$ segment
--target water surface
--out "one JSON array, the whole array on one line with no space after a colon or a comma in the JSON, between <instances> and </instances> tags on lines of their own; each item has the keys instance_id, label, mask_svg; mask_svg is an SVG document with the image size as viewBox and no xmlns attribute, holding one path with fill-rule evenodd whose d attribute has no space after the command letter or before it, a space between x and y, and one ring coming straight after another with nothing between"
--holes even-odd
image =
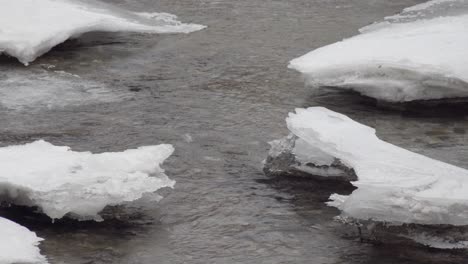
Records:
<instances>
[{"instance_id":1,"label":"water surface","mask_svg":"<svg viewBox=\"0 0 468 264\"><path fill-rule=\"evenodd\" d=\"M335 189L304 180L268 179L262 172L262 162L270 148L267 142L287 134L284 119L293 108L320 105L341 112L376 128L380 137L390 142L430 156L468 168L466 136L468 122L463 114L447 115L451 110L420 114L398 111L381 110L357 95L334 91L317 94L304 86L299 74L286 68L288 61L318 47L356 34L359 28L423 0L238 0L158 0L108 0L125 8L137 11L163 11L176 14L184 21L207 25L208 29L188 35L152 35L123 33L115 34L93 33L61 45L26 68L14 60L2 57L0 67L0 84L9 76L23 75L37 90L22 87L15 96L13 86L2 85L0 94L9 100L0 99L0 141L3 146L28 142L41 138L59 145L67 145L78 151L89 150L94 152L117 151L144 145L167 143L175 145L176 152L164 165L169 176L177 181L176 189L164 191L165 198L159 203L142 201L123 208L115 208L105 214L116 215L118 219L96 224L62 221L52 224L42 216L20 209L3 209L1 213L31 228L46 240L40 246L52 263L137 263L141 264L168 263L312 263L316 264L359 263L415 263L413 251L363 244L332 219L339 212L322 204ZM429 263L444 255L419 249L421 263ZM46 73L52 81L49 86L40 78Z\"/></svg>"}]
</instances>

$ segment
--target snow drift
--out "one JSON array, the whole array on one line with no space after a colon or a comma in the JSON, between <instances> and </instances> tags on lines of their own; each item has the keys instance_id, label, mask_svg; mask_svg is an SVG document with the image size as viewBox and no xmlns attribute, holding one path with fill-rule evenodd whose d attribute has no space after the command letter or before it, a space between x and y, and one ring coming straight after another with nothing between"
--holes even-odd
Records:
<instances>
[{"instance_id":1,"label":"snow drift","mask_svg":"<svg viewBox=\"0 0 468 264\"><path fill-rule=\"evenodd\" d=\"M146 146L119 152L114 152L95 154L88 152L74 152L67 147L55 146L44 141L38 141L24 145L12 146L0 148L0 161L2 168L0 175L0 199L17 205L36 206L53 219L59 219L66 215L82 220L88 219L101 220L98 214L103 208L109 205L116 205L136 200L146 193L152 193L164 187L173 187L175 182L169 179L160 167L161 163L172 154L174 148L170 145Z\"/></svg>"},{"instance_id":2,"label":"snow drift","mask_svg":"<svg viewBox=\"0 0 468 264\"><path fill-rule=\"evenodd\" d=\"M468 26L468 0L436 0L405 9L401 14L385 18L385 21L368 26L360 30L361 34L351 38L317 49L301 57L291 61L289 67L302 73L308 85L314 87L333 87L353 90L370 97L391 102L404 102L416 100L425 100L464 97L468 97L468 67L466 63L468 56L468 35L465 30Z\"/></svg>"},{"instance_id":3,"label":"snow drift","mask_svg":"<svg viewBox=\"0 0 468 264\"><path fill-rule=\"evenodd\" d=\"M24 263L27 264L43 264L47 263L46 258L40 254L40 250L37 246L42 239L37 237L35 233L30 231L26 228L4 218L0 217L0 264Z\"/></svg>"},{"instance_id":4,"label":"snow drift","mask_svg":"<svg viewBox=\"0 0 468 264\"><path fill-rule=\"evenodd\" d=\"M76 37L84 33L94 31L104 31L108 32L127 31L155 33L188 33L202 29L204 26L193 24L184 24L178 21L176 16L165 13L133 13L98 1L70 0L0 0L0 53L5 53L17 58L26 65L59 44L70 38Z\"/></svg>"}]
</instances>

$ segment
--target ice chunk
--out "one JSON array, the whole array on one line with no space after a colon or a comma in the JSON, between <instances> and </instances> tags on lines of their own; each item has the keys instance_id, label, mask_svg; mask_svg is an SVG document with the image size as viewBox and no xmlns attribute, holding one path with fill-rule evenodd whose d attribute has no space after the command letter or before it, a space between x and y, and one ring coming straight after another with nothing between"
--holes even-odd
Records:
<instances>
[{"instance_id":1,"label":"ice chunk","mask_svg":"<svg viewBox=\"0 0 468 264\"><path fill-rule=\"evenodd\" d=\"M37 141L29 144L0 148L0 161L1 165L0 182L0 196L1 200L20 205L37 206L46 214L53 219L59 219L67 214L78 219L90 219L101 220L98 214L105 207L109 205L116 205L136 200L146 193L152 193L164 187L173 187L175 182L169 179L160 167L163 161L172 154L174 148L170 145L146 146L119 152L112 152L97 154L93 154L89 152L73 152L68 147L56 146L44 141Z\"/></svg>"},{"instance_id":2,"label":"ice chunk","mask_svg":"<svg viewBox=\"0 0 468 264\"><path fill-rule=\"evenodd\" d=\"M314 87L333 87L353 90L367 96L386 101L397 102L464 97L468 97L468 67L466 63L468 56L468 35L466 31L468 24L468 0L439 0L406 9L401 15L389 17L385 21L363 28L360 35L317 49L301 57L291 61L289 67L297 70L303 74L308 85Z\"/></svg>"},{"instance_id":3,"label":"ice chunk","mask_svg":"<svg viewBox=\"0 0 468 264\"><path fill-rule=\"evenodd\" d=\"M358 188L350 196L332 195L330 204L339 208L347 216L357 219L378 221L395 224L412 223L430 225L444 224L458 226L468 225L468 171L464 169L417 154L383 141L376 136L374 129L354 121L344 115L319 107L304 109L298 109L287 118L287 124L290 131L309 145L319 149L329 155L338 159L348 167L353 168L359 180L352 183Z\"/></svg>"},{"instance_id":4,"label":"ice chunk","mask_svg":"<svg viewBox=\"0 0 468 264\"><path fill-rule=\"evenodd\" d=\"M48 51L53 47L72 37L76 37L84 33L94 31L105 31L109 32L126 31L157 33L187 33L202 29L204 26L193 24L184 24L178 21L175 16L165 13L134 13L123 10L114 6L97 1L71 0L0 0L0 53L5 53L17 58L26 65Z\"/></svg>"},{"instance_id":5,"label":"ice chunk","mask_svg":"<svg viewBox=\"0 0 468 264\"><path fill-rule=\"evenodd\" d=\"M25 264L43 264L47 263L46 258L39 253L38 243L43 240L35 235L35 233L30 231L26 228L4 218L0 217L0 264L24 263Z\"/></svg>"}]
</instances>

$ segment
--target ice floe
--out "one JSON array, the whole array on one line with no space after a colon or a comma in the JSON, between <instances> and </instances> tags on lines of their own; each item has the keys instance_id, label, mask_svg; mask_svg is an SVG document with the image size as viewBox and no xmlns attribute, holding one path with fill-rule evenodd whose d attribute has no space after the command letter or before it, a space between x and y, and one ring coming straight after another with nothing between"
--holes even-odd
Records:
<instances>
[{"instance_id":1,"label":"ice floe","mask_svg":"<svg viewBox=\"0 0 468 264\"><path fill-rule=\"evenodd\" d=\"M468 56L468 35L465 30L468 26L468 0L436 0L405 9L401 14L389 17L383 21L361 29L361 34L315 50L301 57L291 61L289 67L297 70L303 74L307 85L314 87L332 87L353 90L370 97L391 102L409 102L407 101L468 97L468 67L466 63Z\"/></svg>"},{"instance_id":2,"label":"ice floe","mask_svg":"<svg viewBox=\"0 0 468 264\"><path fill-rule=\"evenodd\" d=\"M26 65L59 44L70 38L76 37L84 33L94 31L104 31L108 32L127 31L153 33L187 33L203 29L204 26L193 24L185 24L178 21L176 16L165 13L137 13L126 11L117 7L97 1L71 0L0 0L0 53L5 53L17 58Z\"/></svg>"},{"instance_id":3,"label":"ice floe","mask_svg":"<svg viewBox=\"0 0 468 264\"><path fill-rule=\"evenodd\" d=\"M46 258L40 254L38 246L42 238L37 237L35 233L30 231L26 228L4 218L0 217L0 264L24 263L25 264L43 264L47 263Z\"/></svg>"},{"instance_id":4,"label":"ice floe","mask_svg":"<svg viewBox=\"0 0 468 264\"><path fill-rule=\"evenodd\" d=\"M272 147L265 169L280 173L293 174L299 172L299 176L309 175L326 179L330 176L347 181L351 175L357 176L351 183L358 188L349 195L331 194L329 205L336 207L342 211L342 217L364 222L376 222L394 226L402 226L412 224L420 225L420 229L431 229L410 233L408 229L400 228L404 236L433 247L457 248L468 246L468 232L464 229L468 224L468 170L445 163L404 149L381 140L377 137L374 129L354 121L346 116L321 107L314 107L306 109L298 109L287 118L287 125L292 134L283 140L272 142ZM446 228L451 226L455 228L461 228L465 231ZM438 226L445 226L445 232ZM338 172L336 167L339 163Z\"/></svg>"},{"instance_id":5,"label":"ice floe","mask_svg":"<svg viewBox=\"0 0 468 264\"><path fill-rule=\"evenodd\" d=\"M319 107L304 109L298 109L287 118L287 124L290 131L302 140L302 144L308 144L339 160L346 166L353 169L359 179L352 184L359 188L349 196L332 195L330 204L339 208L347 215L357 219L382 221L398 224L403 223L468 225L468 171L464 169L414 153L381 140L376 135L374 129L354 121L344 115Z\"/></svg>"},{"instance_id":6,"label":"ice floe","mask_svg":"<svg viewBox=\"0 0 468 264\"><path fill-rule=\"evenodd\" d=\"M84 220L90 219L101 220L99 214L106 206L117 205L139 199L145 194L154 192L165 187L173 187L175 182L169 179L160 167L164 160L172 154L174 148L170 145L145 146L120 152L110 152L98 154L93 154L89 152L75 152L64 146L55 146L42 140L27 144L0 148L0 161L2 165L2 170L0 174L0 200L18 205L37 206L44 213L53 219L59 219L66 215L77 219Z\"/></svg>"}]
</instances>

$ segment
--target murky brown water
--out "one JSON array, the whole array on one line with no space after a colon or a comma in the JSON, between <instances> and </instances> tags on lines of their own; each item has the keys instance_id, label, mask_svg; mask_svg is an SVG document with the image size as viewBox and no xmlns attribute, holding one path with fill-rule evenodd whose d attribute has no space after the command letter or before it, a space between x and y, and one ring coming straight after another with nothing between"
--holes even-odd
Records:
<instances>
[{"instance_id":1,"label":"murky brown water","mask_svg":"<svg viewBox=\"0 0 468 264\"><path fill-rule=\"evenodd\" d=\"M423 0L242 0L236 1L216 0L124 0L112 1L125 8L140 11L158 10L178 14L182 20L208 25L208 29L188 35L103 34L99 33L88 34L77 40L65 43L26 68L14 60L1 58L0 79L20 75L28 76L25 87L37 83L37 91L22 87L15 96L14 86L1 87L0 138L2 145L18 144L42 138L55 144L71 146L74 150L112 151L159 143L171 143L176 147L176 153L164 164L169 176L177 181L176 189L164 192L165 198L159 203L141 202L113 211L121 219L97 223L65 221L52 224L39 215L15 209L3 209L1 213L31 228L45 239L41 247L52 263L172 263L311 263L315 264L362 263L370 264L415 263L412 252L389 247L364 244L345 233L340 225L331 220L339 212L322 204L335 188L318 186L313 182L281 179L269 180L262 173L262 162L269 148L267 142L287 134L284 117L296 107L321 105L346 114L376 128L381 138L415 151L468 168L466 134L468 122L463 114L449 118L438 115L440 110L424 116L395 111L379 110L358 96L340 92L313 95L303 84L298 74L286 68L288 61L317 47L355 34L360 27ZM436 259L438 253L419 250L421 264ZM61 82L38 81L44 73ZM82 78L69 76L65 73L77 75Z\"/></svg>"}]
</instances>

